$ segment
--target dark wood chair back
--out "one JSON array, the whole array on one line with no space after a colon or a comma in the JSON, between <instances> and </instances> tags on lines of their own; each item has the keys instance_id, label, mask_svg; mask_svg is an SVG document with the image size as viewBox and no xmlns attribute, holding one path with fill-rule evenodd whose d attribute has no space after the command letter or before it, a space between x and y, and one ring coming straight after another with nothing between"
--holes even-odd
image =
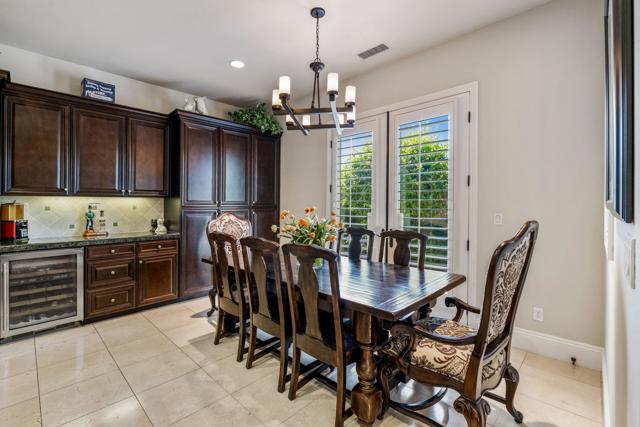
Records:
<instances>
[{"instance_id":1,"label":"dark wood chair back","mask_svg":"<svg viewBox=\"0 0 640 427\"><path fill-rule=\"evenodd\" d=\"M244 313L246 303L243 292L243 282L240 275L241 267L237 248L238 242L234 236L222 232L210 231L207 236L212 249L212 258L216 280L217 291L219 299L219 304L224 311L229 312L237 316L239 312ZM233 274L229 274L229 260L231 260L233 268Z\"/></svg>"},{"instance_id":2,"label":"dark wood chair back","mask_svg":"<svg viewBox=\"0 0 640 427\"><path fill-rule=\"evenodd\" d=\"M278 324L284 324L284 317L290 314L285 311L285 306L282 286L281 265L279 251L280 245L272 241L255 237L245 237L240 240L244 265L245 277L248 290L250 311L254 315ZM269 277L273 277L274 282L270 292ZM276 301L271 301L274 297L274 287Z\"/></svg>"},{"instance_id":3,"label":"dark wood chair back","mask_svg":"<svg viewBox=\"0 0 640 427\"><path fill-rule=\"evenodd\" d=\"M393 264L401 266L409 266L411 258L411 254L410 245L412 241L417 240L419 245L418 261L417 265L420 270L424 270L425 261L426 247L428 238L424 234L412 231L400 230L383 231L380 235L381 239L380 243L379 262L388 261L388 254L389 248L395 246L393 256Z\"/></svg>"},{"instance_id":4,"label":"dark wood chair back","mask_svg":"<svg viewBox=\"0 0 640 427\"><path fill-rule=\"evenodd\" d=\"M304 351L309 347L324 348L324 353L328 354L337 351L339 358L342 354L344 347L342 319L337 263L338 256L336 252L314 245L303 245L289 242L282 247L286 267L288 291L290 298L290 308L292 319L292 328L298 339L298 346ZM328 344L327 328L323 328L320 305L318 278L313 268L313 262L318 258L323 259L328 265L331 290L331 304L333 324L333 331L335 339L335 348ZM294 265L292 261L292 256L296 257L299 267L297 267L297 275L294 275Z\"/></svg>"},{"instance_id":5,"label":"dark wood chair back","mask_svg":"<svg viewBox=\"0 0 640 427\"><path fill-rule=\"evenodd\" d=\"M514 237L501 243L493 253L487 275L480 325L478 331L479 340L474 350L475 354L483 353L490 354L509 343L513 332L517 308L528 271L538 233L539 225L537 221L530 221L525 223Z\"/></svg>"},{"instance_id":6,"label":"dark wood chair back","mask_svg":"<svg viewBox=\"0 0 640 427\"><path fill-rule=\"evenodd\" d=\"M338 233L337 244L337 251L338 255L341 255L341 248L342 238L349 235L350 239L348 249L348 257L351 259L360 260L362 253L362 238L367 235L367 245L366 258L368 261L372 261L374 239L375 235L373 231L360 227L348 227L344 230L342 230Z\"/></svg>"}]
</instances>

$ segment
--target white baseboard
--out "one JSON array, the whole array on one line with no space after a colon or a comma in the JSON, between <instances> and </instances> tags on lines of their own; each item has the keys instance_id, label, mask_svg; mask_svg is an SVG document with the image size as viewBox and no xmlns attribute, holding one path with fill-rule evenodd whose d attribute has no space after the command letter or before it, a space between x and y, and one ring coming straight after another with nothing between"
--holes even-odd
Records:
<instances>
[{"instance_id":1,"label":"white baseboard","mask_svg":"<svg viewBox=\"0 0 640 427\"><path fill-rule=\"evenodd\" d=\"M602 355L602 380L603 414L603 423L604 427L612 427L615 421L612 421L612 411L611 402L609 394L609 386L608 371L606 361L606 354L603 350Z\"/></svg>"},{"instance_id":2,"label":"white baseboard","mask_svg":"<svg viewBox=\"0 0 640 427\"><path fill-rule=\"evenodd\" d=\"M604 349L600 347L567 339L547 334L516 327L514 330L512 345L525 351L560 360L570 362L572 357L577 359L576 365L600 371L602 370L602 357Z\"/></svg>"},{"instance_id":3,"label":"white baseboard","mask_svg":"<svg viewBox=\"0 0 640 427\"><path fill-rule=\"evenodd\" d=\"M513 346L532 353L567 362L571 362L571 358L575 356L577 365L596 370L602 371L603 367L603 359L604 349L600 347L551 335L521 328L515 326L512 342ZM451 318L455 311L443 306L437 305L432 312L434 316L446 318ZM474 328L478 328L479 318L476 316L470 317L468 324Z\"/></svg>"}]
</instances>

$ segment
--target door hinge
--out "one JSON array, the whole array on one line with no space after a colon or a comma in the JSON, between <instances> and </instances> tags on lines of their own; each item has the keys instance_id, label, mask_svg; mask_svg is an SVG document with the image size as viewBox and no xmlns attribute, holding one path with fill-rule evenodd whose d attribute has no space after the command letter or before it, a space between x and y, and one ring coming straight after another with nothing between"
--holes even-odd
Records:
<instances>
[{"instance_id":1,"label":"door hinge","mask_svg":"<svg viewBox=\"0 0 640 427\"><path fill-rule=\"evenodd\" d=\"M470 124L471 120L471 111L469 111L468 114L468 121Z\"/></svg>"},{"instance_id":2,"label":"door hinge","mask_svg":"<svg viewBox=\"0 0 640 427\"><path fill-rule=\"evenodd\" d=\"M471 179L470 175L467 175L467 185L469 188L471 183Z\"/></svg>"},{"instance_id":3,"label":"door hinge","mask_svg":"<svg viewBox=\"0 0 640 427\"><path fill-rule=\"evenodd\" d=\"M469 251L470 249L470 242L468 239L466 242L466 250Z\"/></svg>"},{"instance_id":4,"label":"door hinge","mask_svg":"<svg viewBox=\"0 0 640 427\"><path fill-rule=\"evenodd\" d=\"M329 192L332 193L332 184L330 184L329 187Z\"/></svg>"},{"instance_id":5,"label":"door hinge","mask_svg":"<svg viewBox=\"0 0 640 427\"><path fill-rule=\"evenodd\" d=\"M333 140L330 140L330 148L333 148Z\"/></svg>"}]
</instances>

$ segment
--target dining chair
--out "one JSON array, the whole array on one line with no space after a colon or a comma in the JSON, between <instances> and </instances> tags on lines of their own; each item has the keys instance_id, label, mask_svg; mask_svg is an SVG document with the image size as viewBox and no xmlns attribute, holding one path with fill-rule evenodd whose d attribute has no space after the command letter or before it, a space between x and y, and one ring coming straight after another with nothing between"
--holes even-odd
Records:
<instances>
[{"instance_id":1,"label":"dining chair","mask_svg":"<svg viewBox=\"0 0 640 427\"><path fill-rule=\"evenodd\" d=\"M272 241L261 238L251 237L245 237L240 240L245 274L249 297L249 321L250 325L249 346L246 367L250 369L254 361L270 353L272 344L279 344L280 367L278 385L278 392L284 392L287 372L288 358L288 351L291 340L291 322L286 291L283 287L280 256L280 245ZM262 346L266 348L255 354L257 342L256 334L258 328L273 336L276 340L266 340Z\"/></svg>"},{"instance_id":2,"label":"dining chair","mask_svg":"<svg viewBox=\"0 0 640 427\"><path fill-rule=\"evenodd\" d=\"M342 238L347 236L350 238L348 248L348 256L350 259L359 260L362 254L362 238L366 236L367 238L366 247L367 247L365 260L370 261L372 260L375 233L368 229L361 227L347 227L347 228L338 232L337 243L337 251L338 255L341 255L341 248Z\"/></svg>"},{"instance_id":3,"label":"dining chair","mask_svg":"<svg viewBox=\"0 0 640 427\"><path fill-rule=\"evenodd\" d=\"M388 262L389 249L395 245L393 253L393 264L401 266L409 266L411 259L411 254L410 245L413 241L418 240L419 250L417 266L420 270L424 270L425 266L425 259L427 240L427 236L418 232L403 230L387 230L380 233L381 242L380 240L379 262Z\"/></svg>"},{"instance_id":4,"label":"dining chair","mask_svg":"<svg viewBox=\"0 0 640 427\"><path fill-rule=\"evenodd\" d=\"M239 339L237 354L237 361L242 361L245 352L246 328L246 323L248 315L245 283L240 274L241 269L237 247L238 240L234 236L220 232L213 231L208 233L208 237L212 250L212 259L217 289L218 304L216 330L214 341L214 345L218 345L223 334L225 314L233 316L238 319ZM229 259L232 263L233 272L230 271Z\"/></svg>"},{"instance_id":5,"label":"dining chair","mask_svg":"<svg viewBox=\"0 0 640 427\"><path fill-rule=\"evenodd\" d=\"M340 305L340 293L337 262L338 256L336 252L314 245L305 245L290 243L283 246L292 321L293 351L292 372L288 399L294 400L298 389L309 381L313 376L313 371L300 379L300 363L301 351L326 364L335 367L337 371L337 398L335 420L335 426L342 427L346 418L352 414L351 408L345 412L346 388L346 366L356 361L360 350L349 328L345 326ZM331 312L321 310L320 305L321 298L319 280L317 274L322 274L329 283ZM317 273L313 268L314 260L318 258L322 259L329 265L324 267L322 272ZM297 270L295 275L291 257L297 258Z\"/></svg>"},{"instance_id":6,"label":"dining chair","mask_svg":"<svg viewBox=\"0 0 640 427\"><path fill-rule=\"evenodd\" d=\"M455 389L460 395L452 406L464 416L469 427L484 427L491 407L483 397L488 397L506 405L507 410L517 423L523 422L523 414L514 407L514 399L519 380L519 372L510 362L512 337L517 308L529 267L539 228L537 221L528 221L514 237L501 243L493 253L487 275L482 310L473 307L456 298L446 298L446 304L457 309L454 318L434 328L424 321L414 324L398 323L391 328L392 338L381 347L379 353L382 359L379 378L385 397L384 412L389 404L390 380L397 372L422 384ZM439 426L436 422L402 404L394 404L395 409L430 425ZM460 323L464 311L481 314L478 330ZM506 396L502 397L490 391L498 387L503 378L506 383Z\"/></svg>"},{"instance_id":7,"label":"dining chair","mask_svg":"<svg viewBox=\"0 0 640 427\"><path fill-rule=\"evenodd\" d=\"M206 229L206 234L208 235L212 232L220 232L228 234L235 237L237 241L243 237L251 236L251 223L247 220L234 215L233 213L226 212L221 214L216 218L208 222ZM217 288L216 284L213 283L209 293L209 297L212 309L207 312L208 317L212 315L215 310L215 299ZM238 242L237 248L240 250L240 246ZM227 251L230 251L231 247L227 247ZM215 281L215 274L212 275L214 281Z\"/></svg>"}]
</instances>

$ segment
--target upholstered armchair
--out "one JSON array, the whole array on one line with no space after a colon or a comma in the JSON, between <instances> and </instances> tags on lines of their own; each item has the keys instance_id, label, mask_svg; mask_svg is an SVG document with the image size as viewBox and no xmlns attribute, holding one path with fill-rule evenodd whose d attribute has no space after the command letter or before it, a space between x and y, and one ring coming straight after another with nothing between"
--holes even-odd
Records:
<instances>
[{"instance_id":1,"label":"upholstered armchair","mask_svg":"<svg viewBox=\"0 0 640 427\"><path fill-rule=\"evenodd\" d=\"M488 271L482 310L470 306L456 298L446 298L446 304L457 308L455 317L440 324L432 324L426 318L413 324L397 323L391 329L391 337L378 352L383 362L378 376L386 396L384 410L389 406L389 392L395 377L407 377L424 384L443 387L440 400L449 387L460 394L453 407L464 416L470 427L484 427L491 408L484 397L492 398L504 404L516 422L521 423L524 415L514 408L514 398L519 380L518 370L510 364L511 340L518 303L527 274L538 231L538 222L530 221L523 226L515 237L500 244L493 254ZM393 407L414 418L435 426L439 424L401 403L393 402ZM477 330L460 323L464 312L480 314L480 322ZM506 397L489 392L498 387L503 378L506 382ZM437 403L438 399L432 399L431 404Z\"/></svg>"}]
</instances>

